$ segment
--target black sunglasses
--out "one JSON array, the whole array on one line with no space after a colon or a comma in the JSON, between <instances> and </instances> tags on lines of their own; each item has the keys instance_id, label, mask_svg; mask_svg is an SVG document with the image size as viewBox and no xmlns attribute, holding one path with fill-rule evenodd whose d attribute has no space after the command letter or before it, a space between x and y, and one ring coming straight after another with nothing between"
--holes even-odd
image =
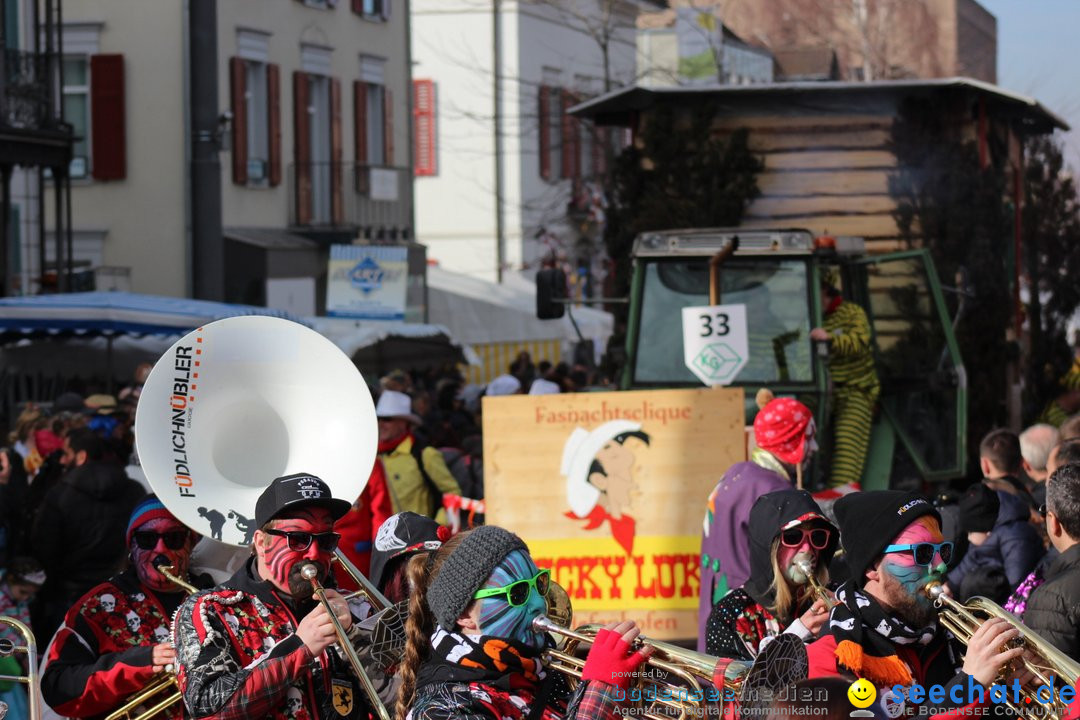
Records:
<instances>
[{"instance_id":1,"label":"black sunglasses","mask_svg":"<svg viewBox=\"0 0 1080 720\"><path fill-rule=\"evenodd\" d=\"M264 532L271 535L287 538L289 549L295 552L302 552L308 550L314 538L320 551L327 552L333 552L337 547L341 537L339 533L329 532L315 534L301 531L283 531L267 527Z\"/></svg>"},{"instance_id":2,"label":"black sunglasses","mask_svg":"<svg viewBox=\"0 0 1080 720\"><path fill-rule=\"evenodd\" d=\"M150 531L137 531L133 533L134 542L141 549L146 550L150 550L156 547L160 537L163 540L166 547L171 550L180 550L185 544L189 535L187 531L172 531L163 533L159 533Z\"/></svg>"}]
</instances>

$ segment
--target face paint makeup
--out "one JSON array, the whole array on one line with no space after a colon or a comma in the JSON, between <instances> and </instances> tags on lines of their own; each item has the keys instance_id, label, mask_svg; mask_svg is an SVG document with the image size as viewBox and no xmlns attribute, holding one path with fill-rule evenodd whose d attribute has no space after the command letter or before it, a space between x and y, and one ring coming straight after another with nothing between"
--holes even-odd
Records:
<instances>
[{"instance_id":1,"label":"face paint makeup","mask_svg":"<svg viewBox=\"0 0 1080 720\"><path fill-rule=\"evenodd\" d=\"M280 590L298 599L307 599L313 595L311 582L302 577L301 568L310 561L320 568L320 579L324 579L328 572L332 553L321 551L317 542L312 542L306 550L299 552L290 549L287 537L260 533L261 541L256 543L259 575ZM321 533L331 531L334 523L330 512L323 508L305 508L291 512L289 517L277 519L275 529L285 532L290 531Z\"/></svg>"},{"instance_id":2,"label":"face paint makeup","mask_svg":"<svg viewBox=\"0 0 1080 720\"><path fill-rule=\"evenodd\" d=\"M188 539L180 549L169 549L163 537L157 537L154 547L147 549L140 548L133 540L130 551L132 565L141 583L155 592L171 593L182 592L182 589L159 573L155 565L172 565L174 574L181 578L186 578L189 570L190 555L194 540L194 536L185 526L175 519L159 517L142 524L134 531L154 533L161 535L177 532L187 533Z\"/></svg>"},{"instance_id":3,"label":"face paint makeup","mask_svg":"<svg viewBox=\"0 0 1080 720\"><path fill-rule=\"evenodd\" d=\"M544 648L545 638L543 634L533 631L531 627L532 620L546 611L545 599L533 590L524 605L513 608L507 601L505 595L486 598L477 601L480 605L479 623L480 634L515 640L537 648ZM503 587L513 582L534 577L539 570L527 553L517 549L503 559L496 567L483 588Z\"/></svg>"},{"instance_id":4,"label":"face paint makeup","mask_svg":"<svg viewBox=\"0 0 1080 720\"><path fill-rule=\"evenodd\" d=\"M943 575L946 567L938 554L934 557L935 562L930 568L917 564L910 550L885 554L881 567L883 574L882 582L888 596L886 600L907 622L917 625L928 625L935 615L931 601L922 590L928 582ZM927 516L923 516L907 527L898 535L893 544L911 544L923 542L940 543L943 538L936 520Z\"/></svg>"}]
</instances>

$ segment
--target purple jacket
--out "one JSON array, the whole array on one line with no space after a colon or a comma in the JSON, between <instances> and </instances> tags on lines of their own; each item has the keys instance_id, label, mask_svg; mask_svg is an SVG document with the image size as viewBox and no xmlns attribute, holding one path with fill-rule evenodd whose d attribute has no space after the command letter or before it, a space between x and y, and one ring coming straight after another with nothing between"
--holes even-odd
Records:
<instances>
[{"instance_id":1,"label":"purple jacket","mask_svg":"<svg viewBox=\"0 0 1080 720\"><path fill-rule=\"evenodd\" d=\"M791 488L793 483L785 476L750 460L733 465L724 475L709 496L703 527L701 550L701 590L699 598L698 631L698 650L705 653L705 627L712 607L731 589L741 587L750 576L749 517L751 508L757 498L767 493Z\"/></svg>"}]
</instances>

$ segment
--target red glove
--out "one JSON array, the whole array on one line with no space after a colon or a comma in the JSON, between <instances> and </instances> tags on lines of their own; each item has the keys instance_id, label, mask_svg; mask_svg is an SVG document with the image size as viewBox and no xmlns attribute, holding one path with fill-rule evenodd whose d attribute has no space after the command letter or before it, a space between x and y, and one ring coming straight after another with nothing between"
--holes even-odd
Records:
<instances>
[{"instance_id":1,"label":"red glove","mask_svg":"<svg viewBox=\"0 0 1080 720\"><path fill-rule=\"evenodd\" d=\"M631 645L623 639L620 633L605 628L598 631L596 638L587 656L582 677L583 681L597 680L626 690L631 683L633 672L643 664L648 657L639 650L628 655Z\"/></svg>"}]
</instances>

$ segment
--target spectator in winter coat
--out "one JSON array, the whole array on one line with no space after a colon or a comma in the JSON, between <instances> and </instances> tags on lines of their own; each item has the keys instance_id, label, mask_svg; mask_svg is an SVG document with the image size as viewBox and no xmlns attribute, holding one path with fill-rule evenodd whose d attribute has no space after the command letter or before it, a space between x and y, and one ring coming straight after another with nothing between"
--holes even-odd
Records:
<instances>
[{"instance_id":1,"label":"spectator in winter coat","mask_svg":"<svg viewBox=\"0 0 1080 720\"><path fill-rule=\"evenodd\" d=\"M335 525L335 529L341 536L339 547L346 556L365 576L369 575L372 552L372 544L379 528L392 513L392 505L386 482L386 473L381 459L377 458L365 487L350 509ZM339 587L351 591L358 589L356 584L340 564L336 564L334 572Z\"/></svg>"},{"instance_id":2,"label":"spectator in winter coat","mask_svg":"<svg viewBox=\"0 0 1080 720\"><path fill-rule=\"evenodd\" d=\"M958 597L965 601L969 595L964 592L965 581L975 575L998 571L1007 581L1003 585L1004 592L990 598L996 602L1003 602L1011 589L1020 584L1042 557L1044 550L1039 534L1030 523L1028 505L1019 497L1001 490L994 490L983 483L977 483L968 490L960 500L959 511L961 530L967 534L969 548L960 563L948 573L948 583Z\"/></svg>"},{"instance_id":3,"label":"spectator in winter coat","mask_svg":"<svg viewBox=\"0 0 1080 720\"><path fill-rule=\"evenodd\" d=\"M441 523L445 523L446 515L442 505L442 495L448 493L461 496L461 489L449 470L439 450L433 447L417 448L414 430L422 421L411 409L409 396L387 389L381 395L376 406L376 413L379 424L379 438L378 451L385 468L387 485L391 497L393 512L411 511L430 517Z\"/></svg>"},{"instance_id":4,"label":"spectator in winter coat","mask_svg":"<svg viewBox=\"0 0 1080 720\"><path fill-rule=\"evenodd\" d=\"M1029 598L1023 621L1033 631L1075 660L1080 660L1080 534L1080 464L1069 464L1058 468L1047 481L1046 525L1050 541L1061 553L1047 568L1044 575L1046 581L1034 590Z\"/></svg>"},{"instance_id":5,"label":"spectator in winter coat","mask_svg":"<svg viewBox=\"0 0 1080 720\"><path fill-rule=\"evenodd\" d=\"M64 440L63 461L67 469L60 482L48 491L37 514L31 535L33 552L43 565L48 579L40 595L42 613L35 617L35 629L45 637L50 637L75 601L94 586L118 570L126 554L125 531L130 514L146 493L139 483L127 477L122 467L103 461L104 441L92 431L80 429L68 433Z\"/></svg>"}]
</instances>

